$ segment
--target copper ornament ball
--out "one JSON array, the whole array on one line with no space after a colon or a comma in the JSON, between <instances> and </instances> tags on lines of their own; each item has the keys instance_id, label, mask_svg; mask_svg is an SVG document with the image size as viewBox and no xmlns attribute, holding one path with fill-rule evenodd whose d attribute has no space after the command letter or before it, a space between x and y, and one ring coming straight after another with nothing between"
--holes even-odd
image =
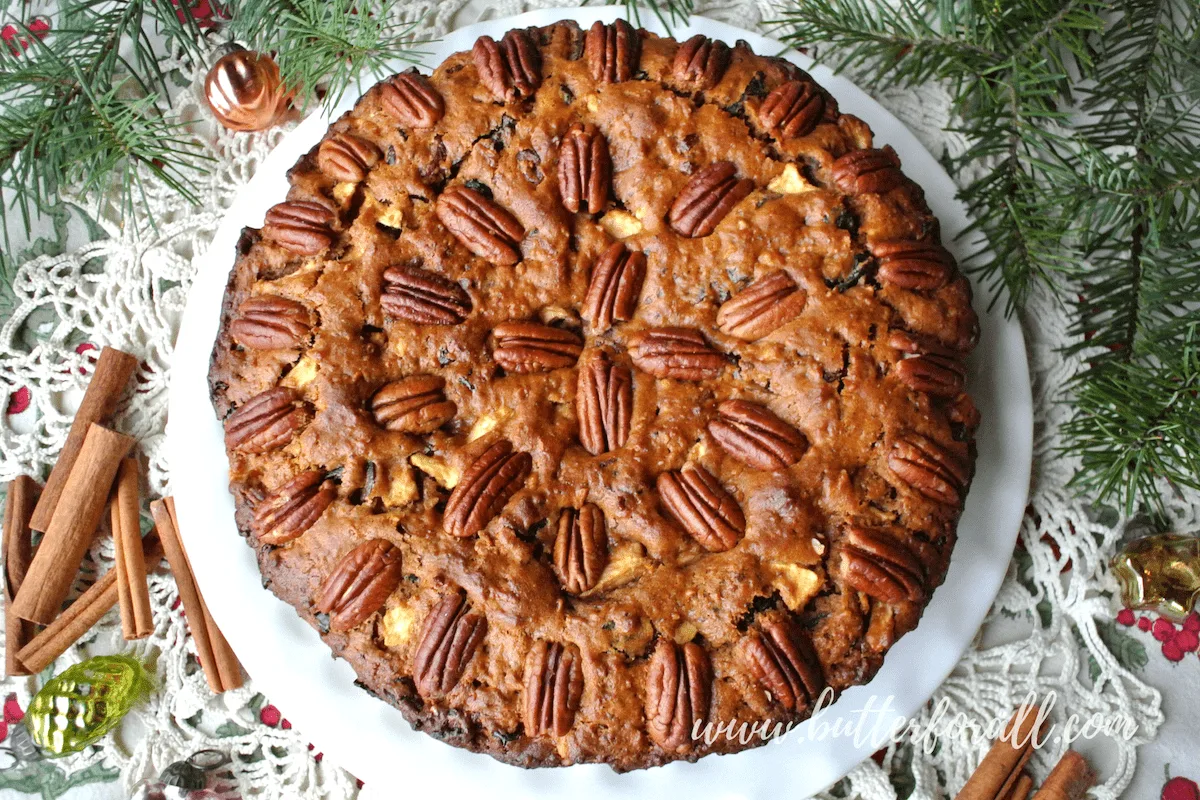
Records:
<instances>
[{"instance_id":1,"label":"copper ornament ball","mask_svg":"<svg viewBox=\"0 0 1200 800\"><path fill-rule=\"evenodd\" d=\"M239 131L262 131L280 122L287 112L291 94L285 90L277 64L270 56L245 49L238 49L220 58L209 71L205 80L205 99L215 118L228 129Z\"/></svg>"}]
</instances>

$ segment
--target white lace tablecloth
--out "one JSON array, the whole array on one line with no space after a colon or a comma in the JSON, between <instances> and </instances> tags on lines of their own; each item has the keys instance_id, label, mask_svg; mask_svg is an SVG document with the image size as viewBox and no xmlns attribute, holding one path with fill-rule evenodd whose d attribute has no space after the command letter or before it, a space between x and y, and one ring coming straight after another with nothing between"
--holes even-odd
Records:
<instances>
[{"instance_id":1,"label":"white lace tablecloth","mask_svg":"<svg viewBox=\"0 0 1200 800\"><path fill-rule=\"evenodd\" d=\"M1115 621L1119 605L1107 563L1122 540L1136 533L1137 521L1092 508L1065 487L1076 465L1058 455L1059 429L1068 412L1054 401L1077 364L1059 351L1072 341L1065 306L1045 292L1035 295L1022 317L1032 370L1036 419L1034 477L1016 556L985 627L933 700L980 721L1006 716L1028 691L1058 693L1057 713L1129 713L1140 725L1132 741L1101 739L1075 744L1100 766L1103 784L1093 791L1096 799L1157 797L1169 773L1200 779L1193 722L1200 708L1193 687L1200 684L1200 658L1189 652L1180 662L1162 657L1153 633ZM113 345L143 359L135 394L120 410L116 425L139 439L148 463L151 495L169 494L170 472L163 453L167 390L174 337L193 274L193 257L204 250L220 216L284 130L255 135L228 133L208 124L192 83L175 101L184 115L201 120L215 167L201 184L200 207L193 207L158 185L148 184L154 227L133 224L114 206L79 203L83 212L38 232L47 237L28 251L15 279L17 304L0 328L0 424L0 481L25 473L45 477L66 436L73 407L91 372L91 345ZM217 748L235 757L230 769L242 796L347 798L356 793L356 779L325 761L252 684L219 697L210 694L198 667L169 574L151 576L156 628L149 640L123 645L115 613L52 667L55 672L92 654L130 650L156 666L159 689L103 746L36 768L0 748L0 797L127 797L135 783L202 748ZM933 800L954 795L989 744L979 737L943 738L935 755L895 745L855 769L830 797ZM906 123L935 156L965 149L965 140L944 130L949 124L949 96L937 86L890 92L876 98ZM559 3L421 1L400 4L405 19L420 20L422 34L435 37L459 25ZM775 17L768 3L698 3L697 13L769 34L762 21ZM0 682L11 725L38 684L30 678ZM1178 531L1196 530L1200 496L1178 495L1168 510ZM1063 750L1053 744L1037 753L1031 769L1042 777ZM111 544L102 537L91 556L97 570L111 565ZM93 227L82 246L74 240L85 216Z\"/></svg>"}]
</instances>

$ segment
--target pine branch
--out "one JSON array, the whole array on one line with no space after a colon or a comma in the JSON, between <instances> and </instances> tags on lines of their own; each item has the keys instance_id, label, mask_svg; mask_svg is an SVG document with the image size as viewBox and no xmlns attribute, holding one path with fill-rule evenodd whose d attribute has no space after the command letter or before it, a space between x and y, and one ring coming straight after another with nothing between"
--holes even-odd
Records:
<instances>
[{"instance_id":1,"label":"pine branch","mask_svg":"<svg viewBox=\"0 0 1200 800\"><path fill-rule=\"evenodd\" d=\"M0 185L12 195L10 203L0 205L0 224L7 226L8 214L17 210L28 232L34 213L48 211L64 187L78 187L87 195L116 189L121 206L128 211L138 204L145 206L143 176L152 176L195 203L192 181L203 160L199 146L178 122L169 119L167 84L159 65L162 55L153 46L150 31L163 15L176 16L168 0L132 0L128 2L100 2L96 0L63 0L45 40L29 30L26 19L12 22L28 47L0 48Z\"/></svg>"},{"instance_id":2,"label":"pine branch","mask_svg":"<svg viewBox=\"0 0 1200 800\"><path fill-rule=\"evenodd\" d=\"M694 0L644 0L640 2L636 0L621 0L624 7L626 20L636 27L642 27L641 6L648 6L651 12L663 27L668 36L673 36L672 25L686 25L694 9Z\"/></svg>"},{"instance_id":3,"label":"pine branch","mask_svg":"<svg viewBox=\"0 0 1200 800\"><path fill-rule=\"evenodd\" d=\"M0 250L0 319L9 319L16 308L16 300L13 286L16 276L16 267L6 251Z\"/></svg>"},{"instance_id":4,"label":"pine branch","mask_svg":"<svg viewBox=\"0 0 1200 800\"><path fill-rule=\"evenodd\" d=\"M418 63L423 53L415 47L423 43L412 36L420 20L397 21L401 8L396 0L239 0L230 4L231 16L230 27L237 39L252 49L274 53L285 84L298 92L300 105L305 105L320 85L326 86L323 102L327 110L336 106L352 86L363 92L365 77L368 84L392 72L397 61Z\"/></svg>"},{"instance_id":5,"label":"pine branch","mask_svg":"<svg viewBox=\"0 0 1200 800\"><path fill-rule=\"evenodd\" d=\"M1200 447L1197 438L1197 422L1200 418L1200 326L1194 323L1188 329L1181 348L1162 351L1145 360L1112 360L1082 376L1073 386L1074 416L1063 428L1068 453L1080 457L1082 466L1073 483L1078 490L1098 499L1116 498L1129 514L1141 498L1162 510L1161 481L1200 490Z\"/></svg>"},{"instance_id":6,"label":"pine branch","mask_svg":"<svg viewBox=\"0 0 1200 800\"><path fill-rule=\"evenodd\" d=\"M1064 431L1067 451L1084 457L1076 485L1114 499L1132 511L1139 496L1162 508L1155 481L1195 487L1200 475L1200 415L1195 414L1196 351L1200 314L1200 256L1196 249L1200 220L1200 169L1194 154L1200 141L1200 98L1186 94L1186 81L1200 71L1200 53L1188 46L1200 35L1200 7L1177 0L1128 0L1098 45L1103 64L1082 105L1095 118L1080 129L1084 165L1076 192L1084 198L1079 235L1084 254L1091 262L1073 333L1082 340L1070 351L1087 354L1089 361L1070 386L1076 396L1072 419Z\"/></svg>"}]
</instances>

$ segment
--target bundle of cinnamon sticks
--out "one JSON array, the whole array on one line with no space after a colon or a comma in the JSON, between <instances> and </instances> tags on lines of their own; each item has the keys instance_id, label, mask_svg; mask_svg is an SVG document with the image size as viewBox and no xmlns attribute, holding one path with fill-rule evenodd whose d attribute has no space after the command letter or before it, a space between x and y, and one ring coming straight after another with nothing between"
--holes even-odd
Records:
<instances>
[{"instance_id":1,"label":"bundle of cinnamon sticks","mask_svg":"<svg viewBox=\"0 0 1200 800\"><path fill-rule=\"evenodd\" d=\"M1044 718L1037 706L1021 705L1006 726L1001 738L997 740L958 794L955 800L1028 800L1035 784L1026 769L1036 743L1042 742ZM1082 800L1090 787L1094 785L1096 776L1088 762L1076 751L1068 749L1035 794L1032 800Z\"/></svg>"},{"instance_id":2,"label":"bundle of cinnamon sticks","mask_svg":"<svg viewBox=\"0 0 1200 800\"><path fill-rule=\"evenodd\" d=\"M203 607L173 520L168 531L160 520L157 531L142 537L140 524L139 461L130 454L137 441L106 426L137 365L137 359L125 352L104 347L60 455L44 487L26 475L9 483L3 527L5 613L6 617L5 670L8 675L34 675L54 661L114 607L119 604L124 639L133 640L148 637L154 628L146 572L159 564L165 550L184 599L185 610L210 686L218 692L242 685L240 666ZM95 582L64 610L64 604L79 575L87 551L101 526L107 506L114 543L116 567ZM35 547L34 532L44 534Z\"/></svg>"}]
</instances>

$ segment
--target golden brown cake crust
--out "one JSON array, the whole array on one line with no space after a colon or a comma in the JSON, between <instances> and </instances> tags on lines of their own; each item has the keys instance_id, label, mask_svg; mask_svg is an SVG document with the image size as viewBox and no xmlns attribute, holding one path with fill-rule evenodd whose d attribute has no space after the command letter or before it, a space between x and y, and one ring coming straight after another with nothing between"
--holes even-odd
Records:
<instances>
[{"instance_id":1,"label":"golden brown cake crust","mask_svg":"<svg viewBox=\"0 0 1200 800\"><path fill-rule=\"evenodd\" d=\"M824 685L836 692L869 679L944 578L974 461L975 409L963 391L963 360L978 336L968 285L938 241L938 223L890 149L873 149L871 131L789 62L703 40L679 43L618 24L586 32L567 22L515 33L450 57L426 79L409 72L374 86L290 172L291 190L260 230L246 229L228 285L210 375L213 404L226 429L238 525L256 550L265 585L296 609L356 671L363 687L398 707L414 726L451 743L526 767L601 761L625 771L759 744L691 742L693 723L804 719Z\"/></svg>"}]
</instances>

